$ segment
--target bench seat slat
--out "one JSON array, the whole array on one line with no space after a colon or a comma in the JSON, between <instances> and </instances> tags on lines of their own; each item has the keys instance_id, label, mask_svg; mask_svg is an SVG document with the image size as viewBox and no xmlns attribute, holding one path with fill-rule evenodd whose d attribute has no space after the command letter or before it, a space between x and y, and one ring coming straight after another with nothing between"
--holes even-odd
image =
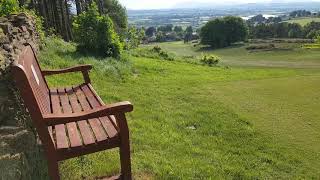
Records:
<instances>
[{"instance_id":1,"label":"bench seat slat","mask_svg":"<svg viewBox=\"0 0 320 180\"><path fill-rule=\"evenodd\" d=\"M87 124L87 120L85 120L77 122L82 136L83 142L86 145L94 144L95 143L95 139L92 133L88 123ZM85 97L84 97L82 92L80 88L76 87L73 88L73 89L76 96L77 97L77 102L75 102L76 99L72 99L72 104L76 112L82 112L79 110L83 109L84 110L81 103Z\"/></svg>"},{"instance_id":2,"label":"bench seat slat","mask_svg":"<svg viewBox=\"0 0 320 180\"><path fill-rule=\"evenodd\" d=\"M112 117L101 117L99 119L105 130L110 138L111 138L117 135L118 132L117 131L114 124L112 123L111 118ZM84 85L83 84L82 89L86 96L90 104L93 108L99 107L103 105L93 92L92 93L91 87L87 86L88 85Z\"/></svg>"},{"instance_id":3,"label":"bench seat slat","mask_svg":"<svg viewBox=\"0 0 320 180\"><path fill-rule=\"evenodd\" d=\"M93 118L95 119L89 119L88 121L96 138L97 141L103 141L108 139L108 137L103 128L98 118ZM87 97L81 87L81 91L80 92L82 93L81 97L83 98L79 99L82 106L84 110L91 110L92 108L89 103Z\"/></svg>"},{"instance_id":4,"label":"bench seat slat","mask_svg":"<svg viewBox=\"0 0 320 180\"><path fill-rule=\"evenodd\" d=\"M55 129L50 134L55 144L57 149L63 149L74 148L83 146L87 146L98 143L104 141L108 141L113 138L116 138L119 132L118 133L117 127L111 116L109 116L97 118L64 124L54 126L52 129ZM93 109L104 105L103 103L91 88L93 88L89 86L85 84L76 87L66 88L51 89L50 92L52 108L52 113L55 114L72 113L76 113L84 111Z\"/></svg>"},{"instance_id":5,"label":"bench seat slat","mask_svg":"<svg viewBox=\"0 0 320 180\"><path fill-rule=\"evenodd\" d=\"M64 124L60 124L62 125L56 125L54 129L55 129L56 141L56 148L59 149L65 149L69 148L69 144ZM62 113L60 103L60 99L57 90L50 90L50 94L52 106L52 113L55 114L60 114Z\"/></svg>"},{"instance_id":6,"label":"bench seat slat","mask_svg":"<svg viewBox=\"0 0 320 180\"><path fill-rule=\"evenodd\" d=\"M82 146L82 143L80 135L78 131L77 124L74 122L70 123L67 123L66 126L68 134L68 135L70 142L70 147L75 147ZM65 91L65 89L60 89L62 88L58 89L58 93L60 97L63 113L72 113L72 109L70 105L69 100L68 94L71 94Z\"/></svg>"}]
</instances>

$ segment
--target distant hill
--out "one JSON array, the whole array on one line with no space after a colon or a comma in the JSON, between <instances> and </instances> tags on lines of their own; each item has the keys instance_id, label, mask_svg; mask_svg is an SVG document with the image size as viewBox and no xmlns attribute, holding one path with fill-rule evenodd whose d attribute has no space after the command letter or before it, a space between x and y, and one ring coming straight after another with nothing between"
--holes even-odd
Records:
<instances>
[{"instance_id":1,"label":"distant hill","mask_svg":"<svg viewBox=\"0 0 320 180\"><path fill-rule=\"evenodd\" d=\"M287 0L281 0L279 3L279 0L277 2L273 1L269 3L255 3L239 4L235 3L229 5L225 5L214 2L212 3L206 3L188 2L188 1L181 3L176 4L173 8L180 8L187 9L192 8L190 9L198 8L203 9L201 8L218 9L232 9L245 10L243 9L252 10L273 10L271 9L278 10L293 10L302 9L318 11L320 10L320 2L311 2L313 1L305 2L287 2Z\"/></svg>"}]
</instances>

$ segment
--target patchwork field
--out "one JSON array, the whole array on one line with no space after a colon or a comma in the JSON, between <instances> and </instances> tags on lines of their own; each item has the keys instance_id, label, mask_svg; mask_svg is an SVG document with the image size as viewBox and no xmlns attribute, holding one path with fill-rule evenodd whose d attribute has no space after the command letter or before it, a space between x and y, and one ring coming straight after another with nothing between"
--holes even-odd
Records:
<instances>
[{"instance_id":1,"label":"patchwork field","mask_svg":"<svg viewBox=\"0 0 320 180\"><path fill-rule=\"evenodd\" d=\"M289 50L284 50L249 52L242 46L218 50L203 50L190 44L184 44L180 42L157 44L179 58L194 58L195 60L203 54L218 54L222 59L221 67L210 67L179 61L167 61L147 58L127 56L124 60L118 61L85 57L75 52L75 46L56 39L50 39L40 56L42 66L46 68L58 68L87 63L95 65L91 74L93 85L106 103L115 102L121 100L129 100L135 105L135 111L129 115L129 124L131 131L132 145L133 170L136 179L319 179L320 159L320 91L320 52L315 50L305 50L296 45ZM95 179L117 173L119 165L117 151L99 153L70 160L60 164L64 179ZM67 77L56 77L49 79L51 86L70 84L81 81L81 75L75 75Z\"/></svg>"},{"instance_id":2,"label":"patchwork field","mask_svg":"<svg viewBox=\"0 0 320 180\"><path fill-rule=\"evenodd\" d=\"M297 23L303 26L304 26L313 21L318 22L320 22L320 18L315 18L317 17L312 18L310 17L307 17L303 18L297 18L290 20L284 22L293 23Z\"/></svg>"}]
</instances>

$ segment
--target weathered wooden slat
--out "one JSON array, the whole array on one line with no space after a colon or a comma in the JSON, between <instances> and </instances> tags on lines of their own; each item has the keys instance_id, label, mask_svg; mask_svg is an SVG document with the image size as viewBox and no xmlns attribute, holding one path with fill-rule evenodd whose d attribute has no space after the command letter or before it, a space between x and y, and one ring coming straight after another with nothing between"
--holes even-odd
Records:
<instances>
[{"instance_id":1,"label":"weathered wooden slat","mask_svg":"<svg viewBox=\"0 0 320 180\"><path fill-rule=\"evenodd\" d=\"M90 104L93 108L100 107L102 104L101 100L97 97L96 96L92 91L91 87L85 85L81 87L88 100ZM103 126L105 130L110 138L115 136L118 133L115 126L111 121L111 117L102 117L100 118L99 118L101 123Z\"/></svg>"},{"instance_id":2,"label":"weathered wooden slat","mask_svg":"<svg viewBox=\"0 0 320 180\"><path fill-rule=\"evenodd\" d=\"M82 110L82 108L80 104L79 103L78 98L74 89L70 88L68 89L66 89L66 90L68 94L71 106L74 113L81 112ZM88 124L86 120L81 120L83 121L78 121L77 123L80 130L80 135L81 133L81 132L85 132L89 131L90 133L90 129ZM88 137L82 136L83 144L85 144L86 145L95 143L95 141L92 135Z\"/></svg>"},{"instance_id":3,"label":"weathered wooden slat","mask_svg":"<svg viewBox=\"0 0 320 180\"><path fill-rule=\"evenodd\" d=\"M98 141L102 141L107 139L108 137L100 122L98 118L93 118L95 119L89 119L88 121L91 126L92 129L94 133L97 140ZM82 91L84 97L87 97L81 101L80 102L84 110L88 110L92 109L92 106L90 106L90 102L88 102L88 96Z\"/></svg>"},{"instance_id":4,"label":"weathered wooden slat","mask_svg":"<svg viewBox=\"0 0 320 180\"><path fill-rule=\"evenodd\" d=\"M95 139L89 126L89 125L86 120L82 120L84 121L79 121L78 124L79 129L82 136L83 143L86 145L94 144L95 143ZM75 99L72 99L72 102L75 106L72 106L76 108L73 110L80 110L80 105L82 108L82 106L81 102L85 101L85 98L83 94L81 89L77 87L73 88L73 89L77 98L77 104L79 105L75 105L76 104ZM80 104L78 102L79 100Z\"/></svg>"},{"instance_id":5,"label":"weathered wooden slat","mask_svg":"<svg viewBox=\"0 0 320 180\"><path fill-rule=\"evenodd\" d=\"M67 123L66 126L68 134L68 135L70 142L70 147L75 147L82 146L82 144L81 137L78 131L77 124L74 122L70 123ZM68 93L64 90L66 89L58 89L58 92L61 102L63 113L72 113L72 109L70 105L69 100Z\"/></svg>"},{"instance_id":6,"label":"weathered wooden slat","mask_svg":"<svg viewBox=\"0 0 320 180\"><path fill-rule=\"evenodd\" d=\"M99 118L101 123L106 131L109 138L115 137L116 136L118 132L117 131L114 127L114 126L111 122L108 117L101 117L103 118Z\"/></svg>"},{"instance_id":7,"label":"weathered wooden slat","mask_svg":"<svg viewBox=\"0 0 320 180\"><path fill-rule=\"evenodd\" d=\"M62 125L57 125L55 126L56 142L56 148L59 149L64 149L69 148L69 144L64 124L60 124ZM60 103L60 99L57 90L50 90L50 94L52 106L52 113L56 114L60 114L62 113Z\"/></svg>"}]
</instances>

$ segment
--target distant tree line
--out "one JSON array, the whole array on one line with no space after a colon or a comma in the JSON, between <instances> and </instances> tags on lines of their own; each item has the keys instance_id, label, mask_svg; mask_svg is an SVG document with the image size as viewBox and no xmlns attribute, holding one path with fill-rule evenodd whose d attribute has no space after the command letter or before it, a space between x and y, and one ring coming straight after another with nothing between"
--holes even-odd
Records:
<instances>
[{"instance_id":1,"label":"distant tree line","mask_svg":"<svg viewBox=\"0 0 320 180\"><path fill-rule=\"evenodd\" d=\"M320 30L319 28L320 22L313 22L306 24L308 25L303 26L297 23L290 23L282 21L288 19L288 17L286 16L274 17L266 18L260 14L250 18L247 22L249 29L249 38L292 38L302 38L315 39L320 34ZM308 17L312 15L311 11L302 10L292 11L288 16L293 18L300 17Z\"/></svg>"},{"instance_id":2,"label":"distant tree line","mask_svg":"<svg viewBox=\"0 0 320 180\"><path fill-rule=\"evenodd\" d=\"M299 17L309 17L313 14L309 11L303 10L298 10L291 12L289 15L289 16L294 18Z\"/></svg>"},{"instance_id":3,"label":"distant tree line","mask_svg":"<svg viewBox=\"0 0 320 180\"><path fill-rule=\"evenodd\" d=\"M159 42L172 41L179 41L184 40L184 42L188 42L192 40L197 39L199 38L195 32L192 26L189 26L184 29L182 26L173 26L172 24L168 24L166 25L165 25L157 27L152 27L154 26L149 27L145 30L146 40L151 41Z\"/></svg>"},{"instance_id":4,"label":"distant tree line","mask_svg":"<svg viewBox=\"0 0 320 180\"><path fill-rule=\"evenodd\" d=\"M249 26L250 31L249 36L249 37L253 39L256 38L301 38L314 39L318 36L320 35L320 22L313 22L309 23L305 26L301 26L300 24L294 23L288 23L285 22L281 23L263 24L259 24L255 26Z\"/></svg>"}]
</instances>

